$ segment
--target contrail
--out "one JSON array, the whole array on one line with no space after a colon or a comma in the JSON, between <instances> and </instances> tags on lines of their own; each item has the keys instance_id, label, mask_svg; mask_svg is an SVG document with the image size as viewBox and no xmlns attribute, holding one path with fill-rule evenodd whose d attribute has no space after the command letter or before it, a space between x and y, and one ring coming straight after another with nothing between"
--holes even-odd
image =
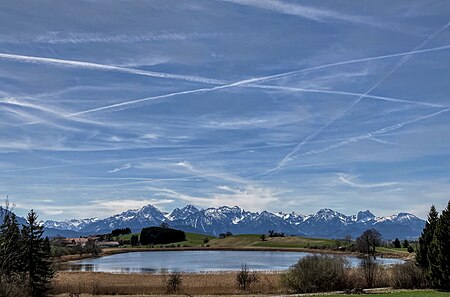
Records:
<instances>
[{"instance_id":1,"label":"contrail","mask_svg":"<svg viewBox=\"0 0 450 297\"><path fill-rule=\"evenodd\" d=\"M46 64L53 65L107 71L114 71L152 77L171 79L183 80L203 83L234 87L236 83L230 84L226 81L204 77L187 75L183 75L168 73L149 71L132 68L115 66L111 65L72 60L50 58L12 54L0 53L0 59L12 60L21 62L30 63ZM450 45L443 45L443 46L407 52L355 59L315 66L278 74L250 79L237 82L239 86L245 85L251 83L262 82L295 75L306 72L344 65L382 59L398 57L407 55L418 54L449 49Z\"/></svg>"},{"instance_id":2,"label":"contrail","mask_svg":"<svg viewBox=\"0 0 450 297\"><path fill-rule=\"evenodd\" d=\"M450 49L450 45L446 45L433 48L387 55L350 60L318 66L303 69L279 74L248 79L228 84L226 84L209 88L203 88L184 91L177 92L161 95L148 97L134 100L126 101L118 103L95 108L74 113L66 115L62 118L67 118L81 115L126 106L148 101L157 100L182 95L209 92L224 89L248 85L272 80L283 77L319 69L334 67L342 65L389 58L415 54L425 53L442 50Z\"/></svg>"},{"instance_id":3,"label":"contrail","mask_svg":"<svg viewBox=\"0 0 450 297\"><path fill-rule=\"evenodd\" d=\"M341 147L350 143L358 142L362 140L371 139L376 136L385 134L389 132L397 130L407 125L424 120L432 118L446 112L450 111L450 108L447 108L434 113L423 116L410 120L406 121L393 125L371 132L358 136L349 138L345 140L340 142L321 149L313 150L300 154L300 156L311 155L322 153L334 149Z\"/></svg>"},{"instance_id":4,"label":"contrail","mask_svg":"<svg viewBox=\"0 0 450 297\"><path fill-rule=\"evenodd\" d=\"M308 136L301 142L290 152L273 168L267 170L265 174L267 174L275 170L279 169L292 160L292 157L297 153L300 148L325 130L338 120L340 119L357 104L370 93L381 84L409 59L412 54L422 50L419 49L422 47L438 34L450 26L450 22L440 28L434 32L424 41L417 46L408 54L402 56L403 58L387 73L378 81L368 89L365 93L360 96L348 107L344 111L340 113L330 121L321 127L316 131Z\"/></svg>"},{"instance_id":5,"label":"contrail","mask_svg":"<svg viewBox=\"0 0 450 297\"><path fill-rule=\"evenodd\" d=\"M310 71L329 68L344 65L376 60L398 57L415 54L419 54L450 49L450 44L437 47L407 52L355 59L315 66L298 70L267 76L258 77L239 81L234 83L224 84L209 88L203 88L177 92L127 101L86 110L64 115L59 118L69 118L77 116L111 109L119 107L123 107L148 101L157 100L182 95L209 92L223 89L250 85L255 88L255 84L280 78L292 76ZM143 71L130 68L126 68L107 65L67 60L53 59L24 56L5 54L0 53L0 59L3 58L35 63L49 63L59 65L67 65L77 67L85 67L97 69L116 71L121 71L141 75L149 75L147 71ZM174 75L178 78L184 80L192 76L186 76ZM23 125L37 124L47 122L45 121L36 122L34 121ZM211 79L206 78L200 82L206 82ZM167 74L158 73L162 75Z\"/></svg>"},{"instance_id":6,"label":"contrail","mask_svg":"<svg viewBox=\"0 0 450 297\"><path fill-rule=\"evenodd\" d=\"M267 85L247 85L250 87L265 89L271 89L276 90L297 92L316 93L330 94L335 95L357 96L361 96L364 94L359 93L343 91L329 90L302 88L290 87ZM384 101L398 103L402 103L414 105L418 105L428 107L440 108L444 108L449 107L439 104L437 104L420 101L416 101L397 98L382 96L370 95L368 94L364 96L367 98Z\"/></svg>"},{"instance_id":7,"label":"contrail","mask_svg":"<svg viewBox=\"0 0 450 297\"><path fill-rule=\"evenodd\" d=\"M29 56L12 54L0 53L0 59L5 59L28 63L46 64L60 66L72 67L77 68L92 69L104 71L111 71L127 73L137 75L154 77L168 79L172 79L196 82L219 85L225 84L226 81L196 76L186 75L181 75L168 73L149 71L131 68L87 62L72 60L59 59L42 57Z\"/></svg>"}]
</instances>

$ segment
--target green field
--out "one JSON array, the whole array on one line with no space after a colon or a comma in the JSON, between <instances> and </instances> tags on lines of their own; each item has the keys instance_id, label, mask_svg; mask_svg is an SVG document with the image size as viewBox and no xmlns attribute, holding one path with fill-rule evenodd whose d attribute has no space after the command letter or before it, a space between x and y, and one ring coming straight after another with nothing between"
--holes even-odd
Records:
<instances>
[{"instance_id":1,"label":"green field","mask_svg":"<svg viewBox=\"0 0 450 297\"><path fill-rule=\"evenodd\" d=\"M224 238L217 238L210 241L209 244L212 247L256 247L265 248L263 247L272 248L327 248L331 247L335 244L333 240L324 239L308 238L298 236L278 237L266 237L265 241L261 241L260 235L256 234L246 234L242 235L237 235Z\"/></svg>"},{"instance_id":2,"label":"green field","mask_svg":"<svg viewBox=\"0 0 450 297\"><path fill-rule=\"evenodd\" d=\"M311 249L320 248L328 248L336 246L335 241L327 239L307 238L298 236L276 237L266 237L265 241L262 241L259 234L249 234L235 235L223 238L219 238L207 235L186 232L187 241L178 242L165 245L158 245L158 247L174 246L177 247L199 247L204 246L220 248L313 248ZM140 235L138 234L127 234L129 235L124 235L114 238L117 240L130 240L132 235ZM205 238L209 239L206 243L204 242Z\"/></svg>"},{"instance_id":3,"label":"green field","mask_svg":"<svg viewBox=\"0 0 450 297\"><path fill-rule=\"evenodd\" d=\"M154 245L155 248L189 248L202 247L219 248L240 249L238 248L261 249L267 248L274 249L327 249L336 248L346 243L337 241L331 239L309 238L298 236L274 237L266 237L263 242L260 234L243 234L220 238L208 235L192 233L186 232L187 241L178 242L162 245ZM395 248L377 247L376 251L382 254L401 257L404 258L409 257L413 257L413 254L408 253L406 249L402 248ZM131 236L140 234L130 234L121 236L114 238L117 240L130 240ZM133 248L148 248L148 246L137 246ZM128 248L132 246L128 245L124 246Z\"/></svg>"},{"instance_id":4,"label":"green field","mask_svg":"<svg viewBox=\"0 0 450 297\"><path fill-rule=\"evenodd\" d=\"M380 253L396 253L409 254L409 253L406 248L394 248L380 247L376 247L376 251Z\"/></svg>"}]
</instances>

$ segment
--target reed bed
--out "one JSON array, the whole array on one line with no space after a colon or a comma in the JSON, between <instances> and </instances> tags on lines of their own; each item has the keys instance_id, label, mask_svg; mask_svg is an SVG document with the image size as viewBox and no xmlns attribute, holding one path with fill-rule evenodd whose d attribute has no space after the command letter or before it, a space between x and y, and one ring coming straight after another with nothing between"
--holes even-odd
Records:
<instances>
[{"instance_id":1,"label":"reed bed","mask_svg":"<svg viewBox=\"0 0 450 297\"><path fill-rule=\"evenodd\" d=\"M93 295L161 295L167 293L166 281L169 275L164 274L122 274L91 272L58 272L53 282L53 293L56 295L60 294L81 293ZM243 291L238 289L235 278L237 272L223 272L219 273L190 274L188 273L182 274L182 286L178 293L184 295L225 295L248 294L279 294L286 293L286 289L281 286L280 273L259 273L260 281L251 286L249 290Z\"/></svg>"}]
</instances>

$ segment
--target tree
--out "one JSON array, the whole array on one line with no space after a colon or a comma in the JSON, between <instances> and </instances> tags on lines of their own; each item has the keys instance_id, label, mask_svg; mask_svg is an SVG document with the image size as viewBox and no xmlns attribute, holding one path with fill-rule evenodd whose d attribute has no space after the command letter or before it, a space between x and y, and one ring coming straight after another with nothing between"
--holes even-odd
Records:
<instances>
[{"instance_id":1,"label":"tree","mask_svg":"<svg viewBox=\"0 0 450 297\"><path fill-rule=\"evenodd\" d=\"M397 238L396 237L393 243L395 249L396 248L401 248L401 244L399 239Z\"/></svg>"},{"instance_id":2,"label":"tree","mask_svg":"<svg viewBox=\"0 0 450 297\"><path fill-rule=\"evenodd\" d=\"M51 255L50 242L48 238L49 237L43 238L43 234L44 230L42 225L39 224L38 220L38 216L32 209L27 216L26 223L22 228L22 242L24 255L23 260L23 268L27 275L28 281L28 285L31 295L35 297L45 296L47 291L50 289L49 286L50 281L54 274L54 272L51 267L51 263L50 259Z\"/></svg>"},{"instance_id":3,"label":"tree","mask_svg":"<svg viewBox=\"0 0 450 297\"><path fill-rule=\"evenodd\" d=\"M138 235L132 235L130 241L132 246L137 246L139 244L139 240Z\"/></svg>"},{"instance_id":4,"label":"tree","mask_svg":"<svg viewBox=\"0 0 450 297\"><path fill-rule=\"evenodd\" d=\"M349 245L350 245L352 241L352 236L349 234L348 234L344 236L344 240L348 246Z\"/></svg>"},{"instance_id":5,"label":"tree","mask_svg":"<svg viewBox=\"0 0 450 297\"><path fill-rule=\"evenodd\" d=\"M368 255L374 255L375 253L375 248L381 244L381 235L377 230L372 228L365 231L356 239L356 246L359 252L364 253Z\"/></svg>"},{"instance_id":6,"label":"tree","mask_svg":"<svg viewBox=\"0 0 450 297\"><path fill-rule=\"evenodd\" d=\"M403 248L408 248L409 246L409 242L406 238L403 243Z\"/></svg>"},{"instance_id":7,"label":"tree","mask_svg":"<svg viewBox=\"0 0 450 297\"><path fill-rule=\"evenodd\" d=\"M378 272L378 265L375 261L373 257L369 255L367 255L361 260L360 264L360 268L362 271L363 276L366 282L366 284L368 288L372 288Z\"/></svg>"},{"instance_id":8,"label":"tree","mask_svg":"<svg viewBox=\"0 0 450 297\"><path fill-rule=\"evenodd\" d=\"M179 291L182 285L182 280L181 273L175 271L170 273L169 277L166 282L167 292L170 293L175 293Z\"/></svg>"},{"instance_id":9,"label":"tree","mask_svg":"<svg viewBox=\"0 0 450 297\"><path fill-rule=\"evenodd\" d=\"M250 272L246 264L245 263L241 266L241 270L236 274L236 283L240 290L247 290L251 285L251 284L259 282L259 278L258 274L254 271L255 272Z\"/></svg>"},{"instance_id":10,"label":"tree","mask_svg":"<svg viewBox=\"0 0 450 297\"><path fill-rule=\"evenodd\" d=\"M260 237L260 238L262 241L266 241L266 235L264 234L263 233Z\"/></svg>"},{"instance_id":11,"label":"tree","mask_svg":"<svg viewBox=\"0 0 450 297\"><path fill-rule=\"evenodd\" d=\"M181 242L186 240L185 231L170 228L154 227L148 227L142 229L140 235L140 242L142 245L157 244L164 244L176 242Z\"/></svg>"},{"instance_id":12,"label":"tree","mask_svg":"<svg viewBox=\"0 0 450 297\"><path fill-rule=\"evenodd\" d=\"M14 273L18 273L22 270L22 266L23 250L20 244L21 240L21 235L16 216L13 212L9 210L9 205L5 208L0 208L0 211L3 215L3 223L0 227L0 274L10 278Z\"/></svg>"},{"instance_id":13,"label":"tree","mask_svg":"<svg viewBox=\"0 0 450 297\"><path fill-rule=\"evenodd\" d=\"M432 254L434 252L430 248L433 240L436 227L437 223L439 219L439 215L434 205L432 205L429 212L428 216L427 221L419 239L419 244L416 250L416 262L418 266L422 268L426 275L428 280L431 281L432 276L432 272L430 268L430 258L434 258L437 256Z\"/></svg>"},{"instance_id":14,"label":"tree","mask_svg":"<svg viewBox=\"0 0 450 297\"><path fill-rule=\"evenodd\" d=\"M446 290L450 290L450 201L449 201L446 209L443 210L441 215L438 220L434 231L434 235L430 247L430 253L428 254L428 258L430 267L428 276L433 287Z\"/></svg>"},{"instance_id":15,"label":"tree","mask_svg":"<svg viewBox=\"0 0 450 297\"><path fill-rule=\"evenodd\" d=\"M89 254L89 253L93 255L94 256L98 256L102 251L100 247L96 244L94 240L88 240L84 247L84 251Z\"/></svg>"}]
</instances>

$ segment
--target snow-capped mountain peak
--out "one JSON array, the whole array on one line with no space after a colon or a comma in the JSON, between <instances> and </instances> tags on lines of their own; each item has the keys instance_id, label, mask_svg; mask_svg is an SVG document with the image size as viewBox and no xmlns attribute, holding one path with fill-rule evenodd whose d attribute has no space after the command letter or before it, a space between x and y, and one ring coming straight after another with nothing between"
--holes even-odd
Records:
<instances>
[{"instance_id":1,"label":"snow-capped mountain peak","mask_svg":"<svg viewBox=\"0 0 450 297\"><path fill-rule=\"evenodd\" d=\"M425 222L414 215L402 212L398 214L386 217L376 217L368 210L359 212L355 215L348 216L328 208L321 209L316 214L304 216L295 212L287 213L280 212L274 213L268 211L256 212L247 211L237 206L231 206L212 207L201 210L192 205L174 209L170 214L162 212L153 205L147 205L139 209L129 210L104 219L68 220L62 222L48 221L44 224L48 228L77 231L85 233L95 233L108 232L112 229L130 227L134 232L138 232L144 227L160 225L167 222L170 226L192 232L206 233L216 235L229 231L236 234L243 233L263 234L271 230L288 234L293 234L329 238L342 238L349 233L354 237L358 236L368 228L377 228L385 239L396 238L414 238L419 236L423 228Z\"/></svg>"}]
</instances>

